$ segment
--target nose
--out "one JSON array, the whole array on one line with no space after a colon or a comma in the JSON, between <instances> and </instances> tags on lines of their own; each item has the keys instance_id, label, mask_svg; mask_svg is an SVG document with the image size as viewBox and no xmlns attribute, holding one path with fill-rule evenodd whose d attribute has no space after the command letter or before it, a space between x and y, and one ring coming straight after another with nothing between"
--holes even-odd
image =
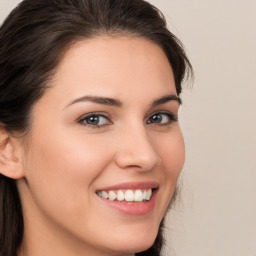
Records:
<instances>
[{"instance_id":1,"label":"nose","mask_svg":"<svg viewBox=\"0 0 256 256\"><path fill-rule=\"evenodd\" d=\"M145 172L150 171L160 164L161 159L157 152L144 127L131 127L126 129L120 133L117 139L117 150L115 158L115 161L118 166L123 169L132 169Z\"/></svg>"}]
</instances>

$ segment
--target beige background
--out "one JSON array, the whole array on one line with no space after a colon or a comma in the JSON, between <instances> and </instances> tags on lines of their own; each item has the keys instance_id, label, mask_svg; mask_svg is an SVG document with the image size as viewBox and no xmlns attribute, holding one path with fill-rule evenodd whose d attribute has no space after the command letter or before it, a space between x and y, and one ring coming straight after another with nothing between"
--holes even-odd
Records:
<instances>
[{"instance_id":1,"label":"beige background","mask_svg":"<svg viewBox=\"0 0 256 256\"><path fill-rule=\"evenodd\" d=\"M256 0L160 0L149 0L165 13L170 28L184 43L195 70L196 78L192 89L186 89L183 94L183 104L180 117L186 143L187 153L187 158L181 179L183 184L182 199L171 212L168 219L166 255L183 256L256 256L256 174L255 170L256 162L256 60ZM2 20L7 14L19 1L15 0L0 0L0 19Z\"/></svg>"}]
</instances>

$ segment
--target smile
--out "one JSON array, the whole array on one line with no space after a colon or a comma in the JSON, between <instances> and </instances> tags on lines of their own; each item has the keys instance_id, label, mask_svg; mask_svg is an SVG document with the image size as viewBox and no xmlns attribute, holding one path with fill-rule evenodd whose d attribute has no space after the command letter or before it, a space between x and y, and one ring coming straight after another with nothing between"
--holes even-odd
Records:
<instances>
[{"instance_id":1,"label":"smile","mask_svg":"<svg viewBox=\"0 0 256 256\"><path fill-rule=\"evenodd\" d=\"M144 182L129 182L118 184L103 188L99 188L94 192L100 201L104 205L113 209L123 214L133 216L140 216L150 214L153 210L155 206L157 195L159 191L159 183L152 181L148 181Z\"/></svg>"},{"instance_id":2,"label":"smile","mask_svg":"<svg viewBox=\"0 0 256 256\"><path fill-rule=\"evenodd\" d=\"M96 193L99 197L112 201L116 201L137 202L144 202L149 201L152 195L152 189L139 189L133 190L129 189L127 190L119 190L101 191L97 191Z\"/></svg>"}]
</instances>

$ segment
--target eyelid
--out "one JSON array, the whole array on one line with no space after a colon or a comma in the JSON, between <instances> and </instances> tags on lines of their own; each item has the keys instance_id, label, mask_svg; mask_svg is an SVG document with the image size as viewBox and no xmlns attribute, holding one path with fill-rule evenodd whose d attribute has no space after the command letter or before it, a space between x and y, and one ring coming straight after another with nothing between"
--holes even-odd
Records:
<instances>
[{"instance_id":1,"label":"eyelid","mask_svg":"<svg viewBox=\"0 0 256 256\"><path fill-rule=\"evenodd\" d=\"M148 124L162 125L165 126L163 125L167 125L167 126L174 122L177 122L178 121L178 117L177 113L176 115L169 111L163 110L164 111L158 110L160 111L156 111L151 114L147 117L146 122ZM171 120L167 123L152 123L148 122L151 117L157 114L161 114L159 115L163 114L167 115L170 119Z\"/></svg>"},{"instance_id":2,"label":"eyelid","mask_svg":"<svg viewBox=\"0 0 256 256\"><path fill-rule=\"evenodd\" d=\"M80 123L81 125L88 126L94 128L102 128L108 125L113 124L112 120L111 122L111 118L107 113L99 112L92 112L85 114L81 116L77 119L76 118L76 122ZM94 117L92 116L96 116L103 117L108 120L109 123L107 124L103 124L97 125L97 124L95 125L83 123L83 121L87 118Z\"/></svg>"}]
</instances>

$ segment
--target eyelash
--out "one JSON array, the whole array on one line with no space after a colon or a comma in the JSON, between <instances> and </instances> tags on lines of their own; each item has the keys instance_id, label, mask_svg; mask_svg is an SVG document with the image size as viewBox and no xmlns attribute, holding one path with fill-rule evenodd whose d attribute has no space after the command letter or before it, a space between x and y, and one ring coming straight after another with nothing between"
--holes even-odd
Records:
<instances>
[{"instance_id":1,"label":"eyelash","mask_svg":"<svg viewBox=\"0 0 256 256\"><path fill-rule=\"evenodd\" d=\"M94 129L98 129L103 128L106 126L113 124L110 120L110 118L104 114L100 113L92 113L81 117L77 122L83 125L88 126ZM170 126L173 122L177 122L178 120L177 116L174 115L168 112L155 112L147 118L146 123L147 124L151 124L161 126ZM98 118L103 118L107 120L107 124L89 124L88 122L90 118ZM162 120L164 115L166 117L168 118L168 121L164 123L154 122L152 122L154 117L162 115L161 116Z\"/></svg>"},{"instance_id":2,"label":"eyelash","mask_svg":"<svg viewBox=\"0 0 256 256\"><path fill-rule=\"evenodd\" d=\"M169 112L156 112L154 113L148 118L146 122L147 124L151 124L163 126L170 126L173 122L177 122L178 120L177 116L174 115ZM162 115L161 116L165 115L168 119L168 121L164 123L153 122L149 122L151 121L149 120L153 118L158 115Z\"/></svg>"},{"instance_id":3,"label":"eyelash","mask_svg":"<svg viewBox=\"0 0 256 256\"><path fill-rule=\"evenodd\" d=\"M102 128L108 125L110 125L113 123L110 120L110 118L104 114L100 113L90 113L92 114L88 114L81 117L78 121L80 124L91 127L92 128L96 128L94 129L101 128ZM94 117L98 118L102 118L106 119L108 123L106 124L89 124L88 122L90 118L96 118Z\"/></svg>"}]
</instances>

